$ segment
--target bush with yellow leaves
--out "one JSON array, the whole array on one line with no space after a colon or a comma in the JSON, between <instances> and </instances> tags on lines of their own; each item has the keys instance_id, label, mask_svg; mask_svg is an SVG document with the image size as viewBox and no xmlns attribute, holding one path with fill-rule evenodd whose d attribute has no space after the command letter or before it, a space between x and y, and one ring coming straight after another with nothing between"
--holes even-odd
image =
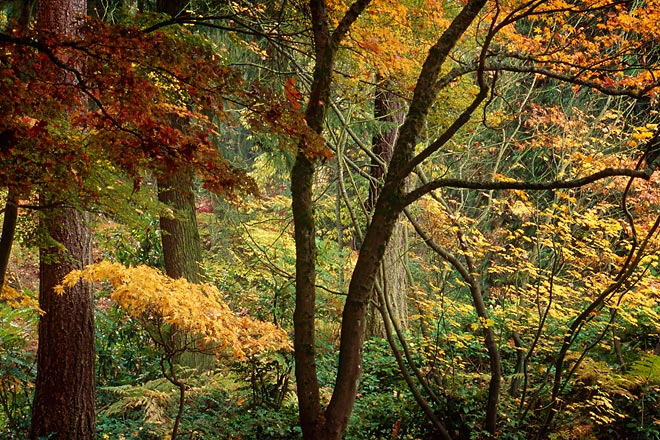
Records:
<instances>
[{"instance_id":1,"label":"bush with yellow leaves","mask_svg":"<svg viewBox=\"0 0 660 440\"><path fill-rule=\"evenodd\" d=\"M217 354L229 352L238 359L244 359L249 355L271 350L291 349L291 343L285 331L271 323L255 320L247 316L239 316L224 302L218 288L209 284L193 284L184 279L172 279L157 269L147 266L127 267L121 264L103 261L79 270L71 271L56 289L59 294L65 294L65 289L73 286L79 282L108 282L112 288L110 298L126 309L131 316L142 319L151 317L160 321L166 325L173 325L183 332L196 335L201 338L200 343L207 347L212 346Z\"/></svg>"}]
</instances>

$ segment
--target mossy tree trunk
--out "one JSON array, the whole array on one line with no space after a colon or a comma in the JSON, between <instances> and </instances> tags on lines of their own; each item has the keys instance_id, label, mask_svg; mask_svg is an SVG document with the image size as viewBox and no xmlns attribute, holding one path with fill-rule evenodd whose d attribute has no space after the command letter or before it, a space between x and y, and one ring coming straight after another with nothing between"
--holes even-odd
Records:
<instances>
[{"instance_id":1,"label":"mossy tree trunk","mask_svg":"<svg viewBox=\"0 0 660 440\"><path fill-rule=\"evenodd\" d=\"M313 208L313 188L315 169L314 159L310 158L305 150L304 140L302 141L291 173L292 206L296 252L296 305L294 313L294 332L295 370L301 427L304 440L320 440L331 437L329 433L339 430L343 432L341 420L329 419L322 414L315 356L316 248L315 237L316 233ZM324 0L310 0L310 7L314 45L315 64L311 89L305 112L305 119L308 126L318 134L322 134L332 80L334 57L339 44L353 23L369 3L369 0L358 0L351 6L337 26L334 32L330 32L327 8ZM344 419L345 414L338 414L340 419Z\"/></svg>"}]
</instances>

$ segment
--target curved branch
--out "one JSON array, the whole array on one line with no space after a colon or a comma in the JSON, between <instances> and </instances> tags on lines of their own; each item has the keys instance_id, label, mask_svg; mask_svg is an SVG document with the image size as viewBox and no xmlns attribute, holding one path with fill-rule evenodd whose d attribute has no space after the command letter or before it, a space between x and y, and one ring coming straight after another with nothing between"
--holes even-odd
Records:
<instances>
[{"instance_id":1,"label":"curved branch","mask_svg":"<svg viewBox=\"0 0 660 440\"><path fill-rule=\"evenodd\" d=\"M391 309L388 304L385 306L381 305L377 308L383 319L386 337L394 355L399 369L416 401L435 428L439 435L444 440L451 440L451 436L443 424L438 418L431 407L416 386L412 377L406 368L403 357L397 347L392 332L392 327L394 322L391 318ZM378 289L378 292L381 296L381 300L387 302L387 298L382 289ZM426 383L422 382L423 386Z\"/></svg>"},{"instance_id":2,"label":"curved branch","mask_svg":"<svg viewBox=\"0 0 660 440\"><path fill-rule=\"evenodd\" d=\"M484 301L482 288L475 276L474 263L469 255L467 247L459 230L459 241L466 260L466 265L460 262L458 258L438 245L433 239L412 216L406 207L404 212L418 234L431 249L452 265L468 285L477 315L482 323L484 334L484 344L488 352L491 376L487 401L486 416L486 428L490 434L494 435L496 430L497 410L501 380L501 362L499 352L492 327L486 324L489 318L486 306Z\"/></svg>"},{"instance_id":3,"label":"curved branch","mask_svg":"<svg viewBox=\"0 0 660 440\"><path fill-rule=\"evenodd\" d=\"M338 45L348 32L353 23L354 23L366 7L370 4L371 0L357 0L349 8L333 33L331 38L334 45Z\"/></svg>"},{"instance_id":4,"label":"curved branch","mask_svg":"<svg viewBox=\"0 0 660 440\"><path fill-rule=\"evenodd\" d=\"M402 201L404 206L408 206L430 192L440 188L456 188L480 190L552 190L559 189L578 188L606 178L624 176L649 180L651 176L650 171L637 170L622 168L606 168L602 170L580 178L569 180L559 180L543 182L511 181L506 181L496 182L467 180L450 178L442 179L438 179L425 184L406 194Z\"/></svg>"},{"instance_id":5,"label":"curved branch","mask_svg":"<svg viewBox=\"0 0 660 440\"><path fill-rule=\"evenodd\" d=\"M549 69L533 66L519 66L494 63L487 66L486 70L495 71L505 71L517 73L528 73L537 74L571 84L587 87L598 91L606 95L613 96L624 96L639 99L643 98L647 93L656 88L660 87L660 81L656 81L638 89L627 87L618 88L605 86L597 82L580 78L576 76L553 71ZM522 61L533 62L539 62L532 59L522 59ZM579 66L585 69L590 70L585 66ZM521 59L517 55L516 58Z\"/></svg>"}]
</instances>

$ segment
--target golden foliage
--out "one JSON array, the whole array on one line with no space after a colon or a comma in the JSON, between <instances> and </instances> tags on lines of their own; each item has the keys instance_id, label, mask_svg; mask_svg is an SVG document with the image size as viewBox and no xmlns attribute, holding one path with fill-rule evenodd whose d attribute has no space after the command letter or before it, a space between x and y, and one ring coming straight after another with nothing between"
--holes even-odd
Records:
<instances>
[{"instance_id":1,"label":"golden foliage","mask_svg":"<svg viewBox=\"0 0 660 440\"><path fill-rule=\"evenodd\" d=\"M423 58L437 37L436 30L447 26L449 22L441 2L433 0L426 0L415 6L392 0L374 0L351 29L349 37L342 43L349 48L359 77L369 78L374 71L384 76L410 77L417 71L423 62ZM337 24L352 2L344 0L333 0L328 2L329 13L333 26Z\"/></svg>"},{"instance_id":2,"label":"golden foliage","mask_svg":"<svg viewBox=\"0 0 660 440\"><path fill-rule=\"evenodd\" d=\"M626 3L604 0L592 0L576 3L559 0L535 3L528 9L529 3L515 1L502 3L502 10L496 9L500 17L509 17L503 10L524 18L512 21L501 33L502 44L522 59L533 60L545 69L582 78L607 88L628 88L640 90L656 82L658 65L648 56L658 37L658 17L660 6L657 0L637 3L633 6ZM649 94L654 99L657 92L652 90Z\"/></svg>"},{"instance_id":3,"label":"golden foliage","mask_svg":"<svg viewBox=\"0 0 660 440\"><path fill-rule=\"evenodd\" d=\"M110 297L135 317L158 317L164 324L173 325L185 332L201 336L204 343L213 344L218 351L229 350L236 358L243 359L249 355L269 350L290 349L291 345L286 333L271 323L258 321L246 316L240 316L233 312L223 300L221 294L216 287L208 284L193 284L182 278L176 280L166 276L160 270L147 266L127 267L117 263L104 261L88 266L82 270L75 270L68 274L56 289L60 294L80 281L91 282L108 282L113 288Z\"/></svg>"},{"instance_id":4,"label":"golden foliage","mask_svg":"<svg viewBox=\"0 0 660 440\"><path fill-rule=\"evenodd\" d=\"M22 292L20 292L5 284L0 291L0 303L5 303L12 308L17 309L34 308L41 314L45 313L39 308L38 301Z\"/></svg>"}]
</instances>

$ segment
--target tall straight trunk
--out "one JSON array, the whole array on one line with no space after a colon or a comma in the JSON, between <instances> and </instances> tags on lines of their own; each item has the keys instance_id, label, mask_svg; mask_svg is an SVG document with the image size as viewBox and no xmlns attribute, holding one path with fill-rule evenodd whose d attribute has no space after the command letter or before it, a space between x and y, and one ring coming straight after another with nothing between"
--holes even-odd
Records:
<instances>
[{"instance_id":1,"label":"tall straight trunk","mask_svg":"<svg viewBox=\"0 0 660 440\"><path fill-rule=\"evenodd\" d=\"M92 262L92 240L84 218L84 214L74 209L57 209L43 214L42 226L47 233L64 248L55 244L40 249L40 271L39 306L46 313L40 317L38 329L39 339L37 358L37 376L30 439L45 438L83 440L95 438L95 385L94 380L95 362L93 293L89 284L81 282L61 295L56 294L53 289L70 270L79 269Z\"/></svg>"},{"instance_id":2,"label":"tall straight trunk","mask_svg":"<svg viewBox=\"0 0 660 440\"><path fill-rule=\"evenodd\" d=\"M314 161L306 155L302 144L291 172L292 211L294 222L294 234L296 250L296 305L294 313L294 341L295 371L299 404L300 421L304 440L320 439L322 422L315 353L316 279L316 233L313 206L313 188L315 169ZM308 126L320 134L322 132L325 114L325 104L328 100L331 80L334 51L330 38L324 1L311 1L315 39L316 62L311 92L305 115Z\"/></svg>"},{"instance_id":3,"label":"tall straight trunk","mask_svg":"<svg viewBox=\"0 0 660 440\"><path fill-rule=\"evenodd\" d=\"M94 375L95 371L94 312L93 292L88 284L82 282L62 295L55 293L54 288L70 270L79 269L92 262L92 239L83 213L71 208L60 207L44 209L40 225L49 238L40 248L40 271L39 304L44 313L40 318L38 329L39 341L37 356L37 373L30 439L46 438L75 440L95 439L95 390ZM38 30L61 36L73 35L77 18L86 13L86 0L40 0L38 7ZM53 190L46 191L40 196L40 203L45 207L60 201L61 194ZM62 77L66 83L73 84L73 78L63 72Z\"/></svg>"},{"instance_id":4,"label":"tall straight trunk","mask_svg":"<svg viewBox=\"0 0 660 440\"><path fill-rule=\"evenodd\" d=\"M384 123L373 137L372 142L372 152L382 160L379 162L372 158L370 172L372 179L370 189L368 207L372 211L380 191L380 184L386 172L386 164L389 164L398 134L399 127L403 122L405 108L401 99L389 90L390 83L378 74L375 79L378 86L375 92L374 103L374 119ZM382 269L377 276L377 282L383 289L384 295L388 296L392 313L391 319L396 321L400 329L406 329L408 325L407 302L407 294L408 280L405 255L407 244L406 232L401 222L397 222L384 255ZM367 336L386 337L386 330L381 316L375 303L371 302L368 318L367 329Z\"/></svg>"},{"instance_id":5,"label":"tall straight trunk","mask_svg":"<svg viewBox=\"0 0 660 440\"><path fill-rule=\"evenodd\" d=\"M315 267L316 259L315 226L313 214L312 189L315 168L313 162L303 155L299 154L291 173L292 208L294 220L296 255L296 305L294 313L294 340L295 372L299 405L300 421L304 439L311 440L319 438L318 430L320 409L319 386L317 376L315 350L315 309L316 295L315 286L316 274Z\"/></svg>"},{"instance_id":6,"label":"tall straight trunk","mask_svg":"<svg viewBox=\"0 0 660 440\"><path fill-rule=\"evenodd\" d=\"M165 204L171 209L171 213L160 215L160 225L162 236L163 254L166 272L168 276L177 279L182 277L193 283L201 282L200 267L202 256L200 238L197 223L195 207L195 198L191 173L182 169L176 176L160 177L158 181L158 197L160 202Z\"/></svg>"},{"instance_id":7,"label":"tall straight trunk","mask_svg":"<svg viewBox=\"0 0 660 440\"><path fill-rule=\"evenodd\" d=\"M201 242L197 223L193 176L191 170L181 167L175 175L169 176L159 176L158 181L158 191L159 201L169 207L172 211L171 215L160 215L160 222L163 256L167 275L172 278L184 278L190 282L197 283L201 282L201 275L200 264L202 260ZM187 350L175 360L180 364L188 367L202 369L212 369L215 365L214 355L201 353L195 350ZM157 12L162 12L174 17L182 13L188 4L188 0L157 0L156 5ZM197 337L193 335L187 336L179 335L176 342L182 348L197 347L193 340ZM181 121L174 116L170 123L178 128L182 127Z\"/></svg>"},{"instance_id":8,"label":"tall straight trunk","mask_svg":"<svg viewBox=\"0 0 660 440\"><path fill-rule=\"evenodd\" d=\"M194 187L191 172L187 170L181 170L174 176L162 177L158 178L158 199L172 210L169 214L160 216L160 224L162 245L166 274L173 279L184 278L193 283L198 283L202 281L200 265L202 260L201 245L196 216ZM213 354L198 351L195 341L198 336L177 334L175 342L183 352L174 360L179 364L187 367L205 370L212 369L215 365L215 358Z\"/></svg>"},{"instance_id":9,"label":"tall straight trunk","mask_svg":"<svg viewBox=\"0 0 660 440\"><path fill-rule=\"evenodd\" d=\"M173 215L160 215L160 224L162 236L163 253L167 275L173 278L185 278L191 282L197 283L201 281L201 274L199 265L202 259L201 245L196 216L196 212L193 175L191 170L182 165L175 175L158 177L158 200L171 208ZM156 0L156 11L164 13L174 17L184 11L189 2L188 0ZM182 129L182 120L177 117L172 117L170 123L176 128Z\"/></svg>"}]
</instances>

